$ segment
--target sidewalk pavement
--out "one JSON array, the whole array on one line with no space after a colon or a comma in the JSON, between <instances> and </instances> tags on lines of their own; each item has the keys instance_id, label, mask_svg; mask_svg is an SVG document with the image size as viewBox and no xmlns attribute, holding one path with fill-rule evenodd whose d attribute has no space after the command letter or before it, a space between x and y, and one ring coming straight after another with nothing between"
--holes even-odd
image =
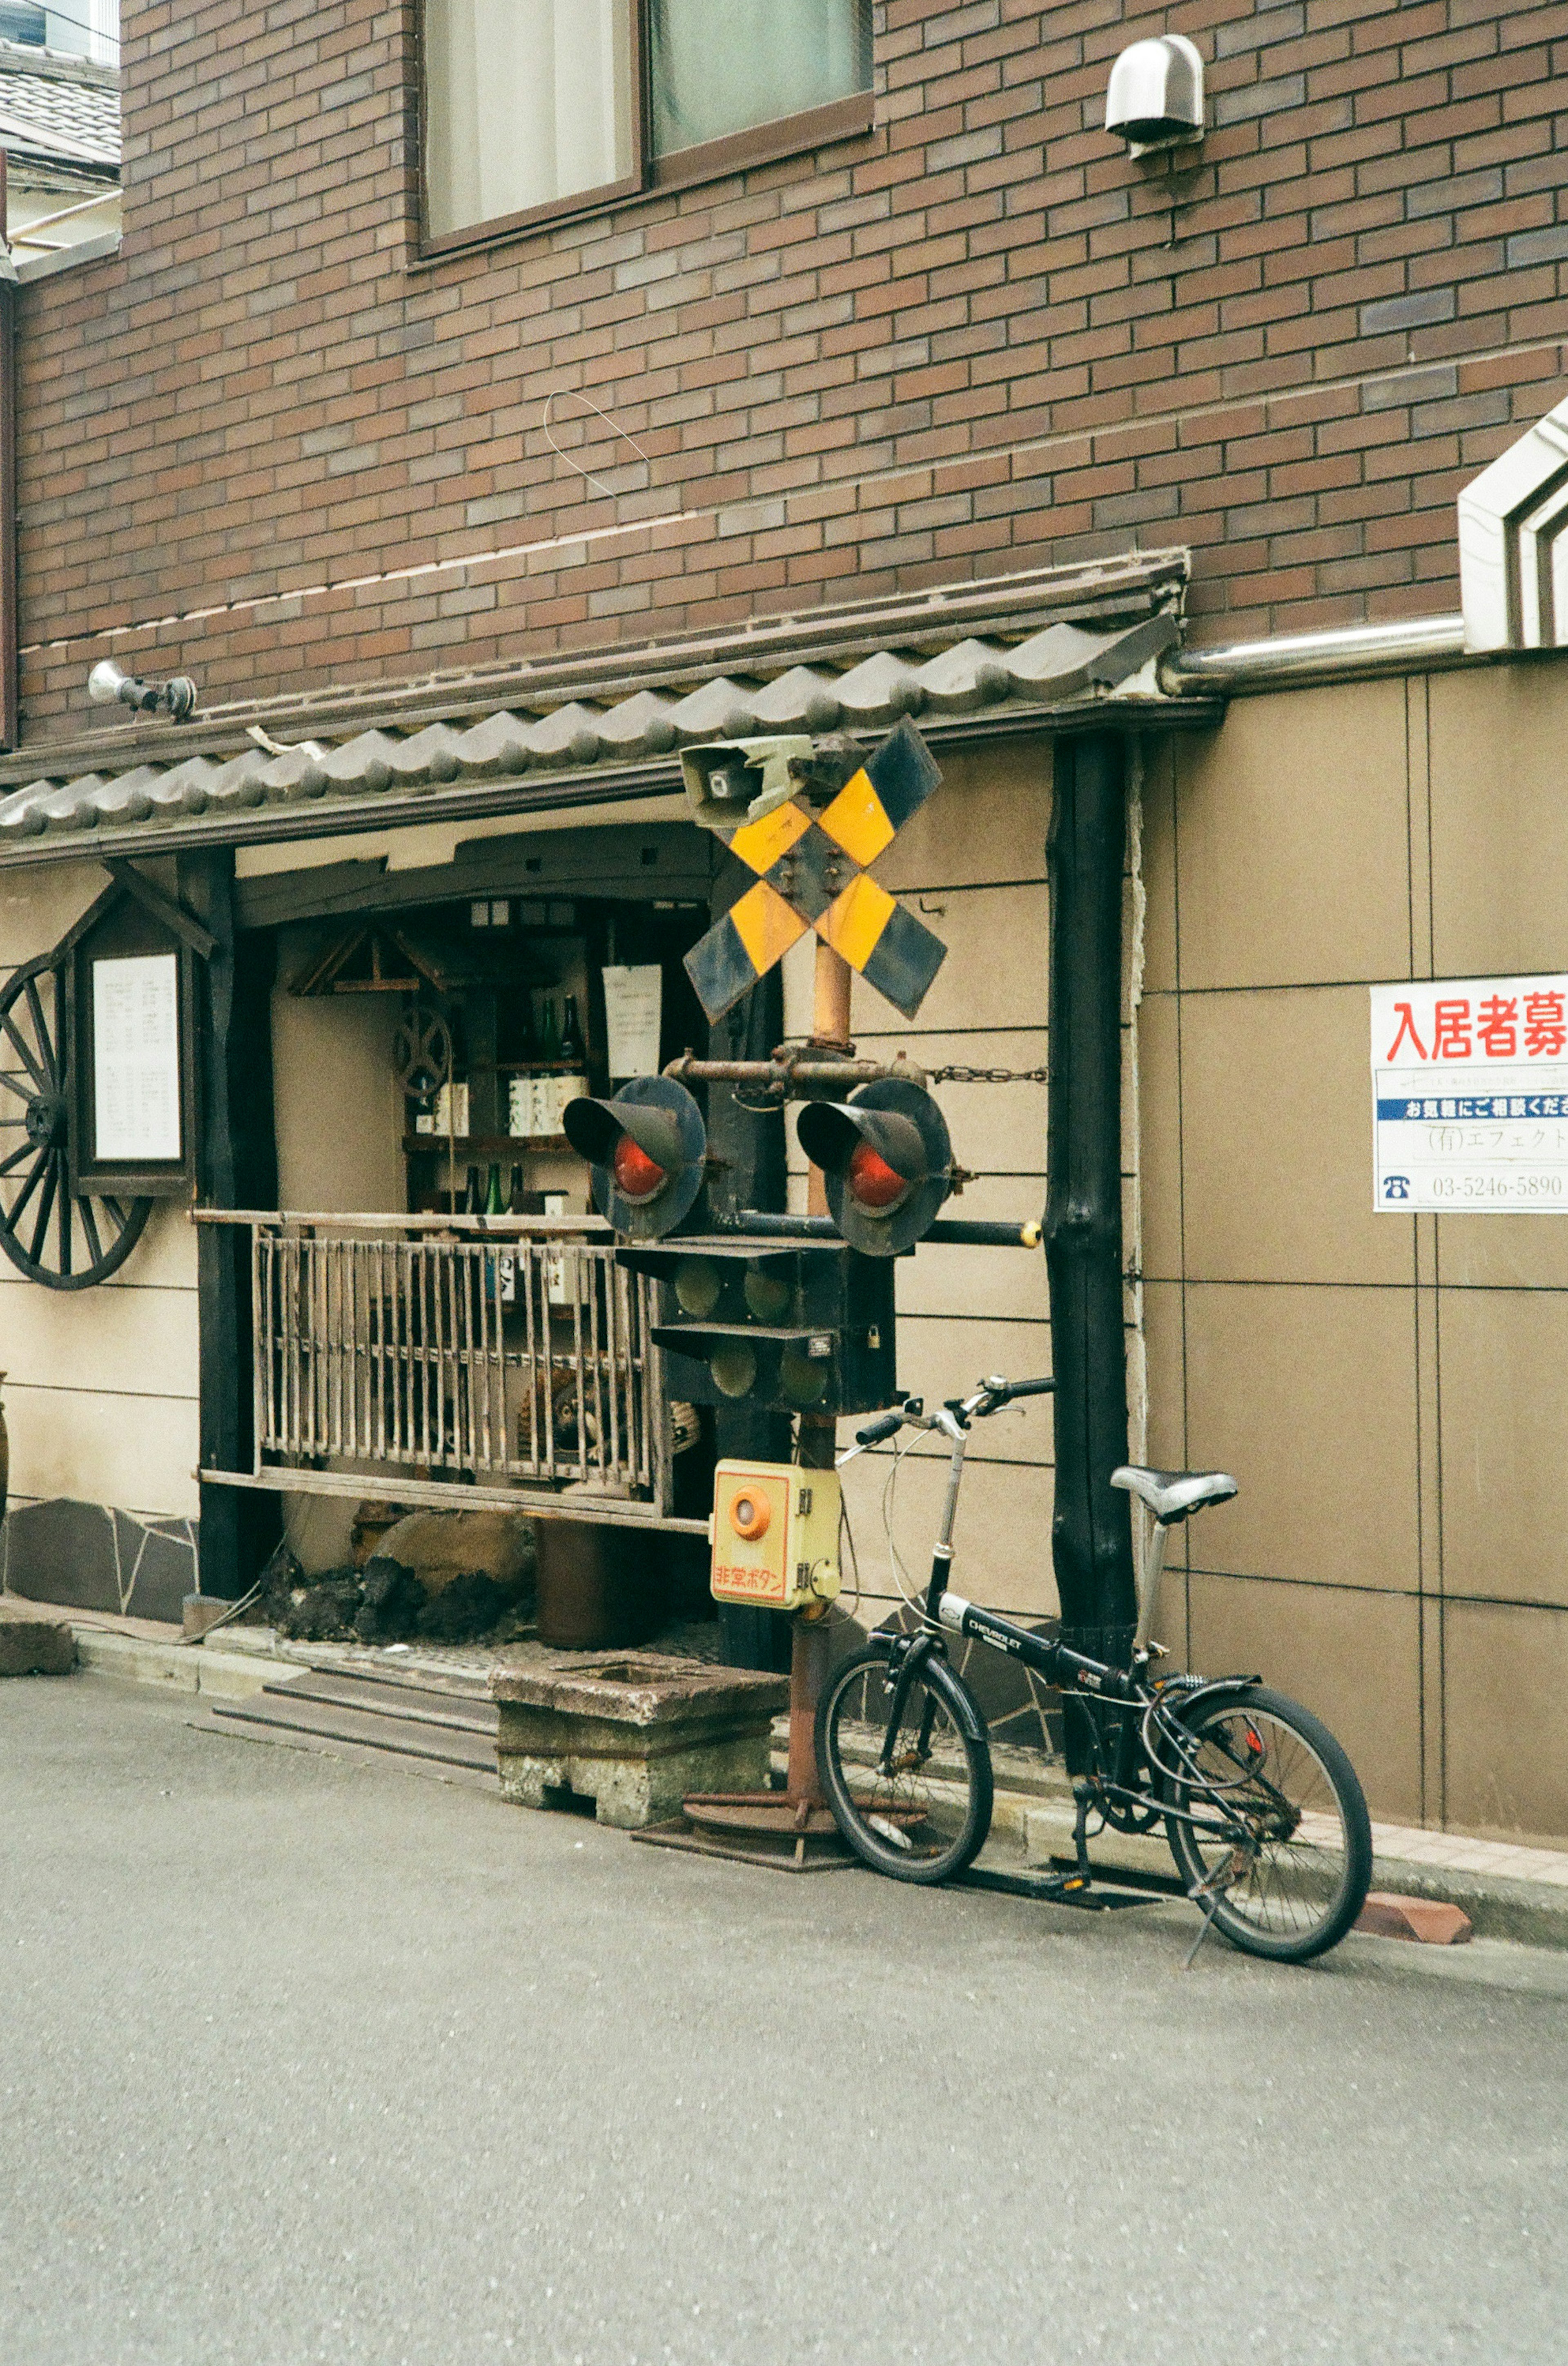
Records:
<instances>
[{"instance_id":1,"label":"sidewalk pavement","mask_svg":"<svg viewBox=\"0 0 1568 2366\"><path fill-rule=\"evenodd\" d=\"M1441 1900L1462 1907L1478 1935L1568 1950L1568 1850L1374 1821L1373 1889ZM84 1672L232 1700L245 1698L285 1678L288 1665L331 1664L335 1656L351 1657L347 1647L287 1643L264 1628L218 1628L199 1644L185 1644L177 1628L143 1620L67 1611ZM1017 1752L1002 1752L991 1849L1000 1858L1021 1852L1031 1864L1070 1850L1072 1807L1065 1776L1049 1768L1025 1788L1010 1786L1007 1777ZM1092 1842L1092 1857L1106 1868L1170 1870L1163 1836L1137 1840L1105 1832ZM467 1663L481 1656L471 1651L450 1655Z\"/></svg>"}]
</instances>

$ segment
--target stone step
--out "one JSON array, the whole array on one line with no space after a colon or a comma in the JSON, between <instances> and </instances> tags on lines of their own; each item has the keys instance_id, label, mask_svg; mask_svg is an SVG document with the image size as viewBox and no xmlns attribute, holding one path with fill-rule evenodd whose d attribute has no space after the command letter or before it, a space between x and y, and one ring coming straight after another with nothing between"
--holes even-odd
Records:
<instances>
[{"instance_id":1,"label":"stone step","mask_svg":"<svg viewBox=\"0 0 1568 2366\"><path fill-rule=\"evenodd\" d=\"M76 1649L68 1617L13 1597L0 1598L0 1677L67 1674L76 1666Z\"/></svg>"}]
</instances>

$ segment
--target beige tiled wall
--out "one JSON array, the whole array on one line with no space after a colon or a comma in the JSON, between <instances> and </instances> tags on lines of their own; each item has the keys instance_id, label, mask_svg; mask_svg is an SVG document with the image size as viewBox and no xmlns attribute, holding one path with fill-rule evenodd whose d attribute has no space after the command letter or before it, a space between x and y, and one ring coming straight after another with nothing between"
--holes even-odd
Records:
<instances>
[{"instance_id":1,"label":"beige tiled wall","mask_svg":"<svg viewBox=\"0 0 1568 2366\"><path fill-rule=\"evenodd\" d=\"M1217 731L1149 750L1143 812L1148 964L1138 1030L1151 1458L1233 1468L1241 1496L1194 1524L1174 1562L1166 1627L1197 1665L1257 1668L1317 1709L1351 1749L1376 1813L1484 1831L1568 1836L1568 1739L1558 1679L1568 1662L1568 1530L1560 1476L1568 1461L1568 1222L1554 1216L1418 1218L1372 1212L1367 986L1392 979L1568 969L1568 669L1518 665L1238 700Z\"/></svg>"}]
</instances>

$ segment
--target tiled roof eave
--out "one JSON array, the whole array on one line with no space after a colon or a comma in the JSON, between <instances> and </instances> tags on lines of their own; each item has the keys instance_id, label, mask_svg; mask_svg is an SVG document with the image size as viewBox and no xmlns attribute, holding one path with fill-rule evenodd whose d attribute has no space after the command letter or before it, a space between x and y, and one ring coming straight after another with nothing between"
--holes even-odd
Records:
<instances>
[{"instance_id":1,"label":"tiled roof eave","mask_svg":"<svg viewBox=\"0 0 1568 2366\"><path fill-rule=\"evenodd\" d=\"M0 842L0 870L109 857L144 857L206 847L286 843L409 827L543 812L570 812L678 792L682 782L678 754L584 765L571 762L473 782L386 791L375 795L328 796L218 813L194 814L166 821L100 819L95 826L68 828ZM1224 715L1223 699L1153 694L1094 696L1051 706L1010 704L986 713L943 719L919 718L923 734L938 749L1055 730L1101 718L1125 728L1212 728Z\"/></svg>"},{"instance_id":2,"label":"tiled roof eave","mask_svg":"<svg viewBox=\"0 0 1568 2366\"><path fill-rule=\"evenodd\" d=\"M26 748L0 767L0 863L65 859L92 846L120 852L362 831L415 820L574 806L648 792L677 781L678 749L698 742L775 734L846 732L869 746L905 714L938 742L1032 729L1106 708L1196 719L1191 702L1166 693L1159 668L1181 642L1185 555L1164 553L975 583L625 650L568 655L513 669L499 704L497 681L446 686L432 713L387 684L378 704L359 704L332 729L306 705L296 709L292 737L241 724L234 710L206 713L187 727L101 728L67 747Z\"/></svg>"}]
</instances>

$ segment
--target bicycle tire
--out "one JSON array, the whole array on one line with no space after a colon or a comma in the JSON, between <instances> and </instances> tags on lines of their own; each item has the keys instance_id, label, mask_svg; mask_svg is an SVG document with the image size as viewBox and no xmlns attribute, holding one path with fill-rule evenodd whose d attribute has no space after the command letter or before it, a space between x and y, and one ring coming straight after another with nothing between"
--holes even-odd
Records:
<instances>
[{"instance_id":1,"label":"bicycle tire","mask_svg":"<svg viewBox=\"0 0 1568 2366\"><path fill-rule=\"evenodd\" d=\"M971 1696L944 1658L925 1658L915 1673L901 1721L900 1734L919 1735L929 1707L932 1718L929 1748L923 1761L908 1751L890 1775L882 1774L879 1763L891 1707L890 1651L874 1644L843 1662L834 1673L819 1702L814 1738L819 1775L840 1833L852 1851L871 1869L902 1881L930 1886L951 1878L972 1862L989 1833L993 1802L993 1777L984 1727Z\"/></svg>"},{"instance_id":2,"label":"bicycle tire","mask_svg":"<svg viewBox=\"0 0 1568 2366\"><path fill-rule=\"evenodd\" d=\"M1184 1777L1168 1771L1163 1787L1167 1808L1192 1812L1204 1797L1203 1774L1207 1771L1230 1813L1251 1825L1255 1838L1244 1871L1234 1864L1222 1886L1215 1886L1226 1872L1225 1860L1241 1855L1231 1839L1209 1841L1177 1815L1167 1815L1167 1834L1179 1870L1191 1890L1205 1890L1214 1928L1239 1951L1277 1962L1306 1962L1325 1953L1343 1937L1361 1910L1372 1876L1372 1836L1364 1797L1348 1754L1319 1719L1290 1698L1263 1686L1243 1685L1195 1701L1178 1719L1193 1750L1193 1770Z\"/></svg>"}]
</instances>

